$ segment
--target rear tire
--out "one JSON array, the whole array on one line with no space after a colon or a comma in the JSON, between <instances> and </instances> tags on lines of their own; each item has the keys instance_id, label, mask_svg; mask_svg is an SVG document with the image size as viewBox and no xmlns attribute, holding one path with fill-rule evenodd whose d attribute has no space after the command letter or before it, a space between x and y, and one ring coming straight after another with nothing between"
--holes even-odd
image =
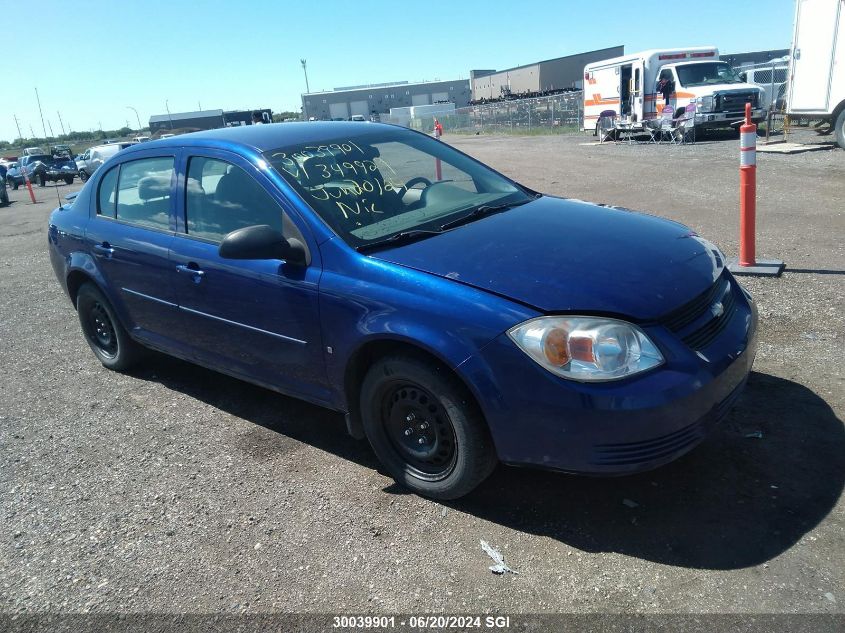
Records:
<instances>
[{"instance_id":1,"label":"rear tire","mask_svg":"<svg viewBox=\"0 0 845 633\"><path fill-rule=\"evenodd\" d=\"M19 186L17 180L13 179L10 181L11 187L12 185L13 190L18 190Z\"/></svg>"},{"instance_id":2,"label":"rear tire","mask_svg":"<svg viewBox=\"0 0 845 633\"><path fill-rule=\"evenodd\" d=\"M361 411L364 431L376 455L395 480L420 495L437 499L453 499L466 495L488 477L498 463L494 446L482 414L468 391L444 366L412 356L398 355L383 358L374 363L365 377L361 391Z\"/></svg>"},{"instance_id":3,"label":"rear tire","mask_svg":"<svg viewBox=\"0 0 845 633\"><path fill-rule=\"evenodd\" d=\"M88 177L88 173L83 170L80 170L78 175L80 179L83 183L87 181Z\"/></svg>"},{"instance_id":4,"label":"rear tire","mask_svg":"<svg viewBox=\"0 0 845 633\"><path fill-rule=\"evenodd\" d=\"M77 310L84 337L97 358L106 368L118 371L124 371L134 365L142 355L142 348L132 340L117 318L111 305L102 293L94 284L89 282L82 285L77 294Z\"/></svg>"},{"instance_id":5,"label":"rear tire","mask_svg":"<svg viewBox=\"0 0 845 633\"><path fill-rule=\"evenodd\" d=\"M71 176L69 176L64 178L64 182L68 185L71 185L73 182L73 177Z\"/></svg>"},{"instance_id":6,"label":"rear tire","mask_svg":"<svg viewBox=\"0 0 845 633\"><path fill-rule=\"evenodd\" d=\"M47 183L46 176L42 174L38 176L38 180L39 186L44 187L45 187Z\"/></svg>"},{"instance_id":7,"label":"rear tire","mask_svg":"<svg viewBox=\"0 0 845 633\"><path fill-rule=\"evenodd\" d=\"M840 148L845 149L845 109L843 109L838 116L835 123L836 141Z\"/></svg>"}]
</instances>

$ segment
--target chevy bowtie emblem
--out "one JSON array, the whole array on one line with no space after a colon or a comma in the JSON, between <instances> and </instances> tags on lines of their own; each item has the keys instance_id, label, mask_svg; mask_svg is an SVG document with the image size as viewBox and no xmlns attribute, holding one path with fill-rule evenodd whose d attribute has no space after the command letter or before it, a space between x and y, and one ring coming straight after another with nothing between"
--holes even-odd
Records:
<instances>
[{"instance_id":1,"label":"chevy bowtie emblem","mask_svg":"<svg viewBox=\"0 0 845 633\"><path fill-rule=\"evenodd\" d=\"M724 312L724 307L722 302L717 302L711 306L711 311L714 317L717 318L721 316Z\"/></svg>"}]
</instances>

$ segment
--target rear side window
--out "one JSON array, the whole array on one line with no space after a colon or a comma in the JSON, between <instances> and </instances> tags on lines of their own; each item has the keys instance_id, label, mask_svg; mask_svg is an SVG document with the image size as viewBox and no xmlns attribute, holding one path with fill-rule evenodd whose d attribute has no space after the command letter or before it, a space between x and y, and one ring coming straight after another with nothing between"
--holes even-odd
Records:
<instances>
[{"instance_id":1,"label":"rear side window","mask_svg":"<svg viewBox=\"0 0 845 633\"><path fill-rule=\"evenodd\" d=\"M171 189L174 176L174 159L170 157L144 159L122 163L119 168L116 204L116 219L135 224L166 230L170 228L170 205Z\"/></svg>"},{"instance_id":2,"label":"rear side window","mask_svg":"<svg viewBox=\"0 0 845 633\"><path fill-rule=\"evenodd\" d=\"M116 217L116 187L118 176L119 168L116 167L109 170L101 180L99 185L97 213L104 216L114 218Z\"/></svg>"},{"instance_id":3,"label":"rear side window","mask_svg":"<svg viewBox=\"0 0 845 633\"><path fill-rule=\"evenodd\" d=\"M186 226L189 234L219 243L230 232L240 228L256 225L268 225L290 237L290 229L284 230L283 213L279 205L260 184L241 168L220 160L202 157L192 157L189 163L186 196Z\"/></svg>"}]
</instances>

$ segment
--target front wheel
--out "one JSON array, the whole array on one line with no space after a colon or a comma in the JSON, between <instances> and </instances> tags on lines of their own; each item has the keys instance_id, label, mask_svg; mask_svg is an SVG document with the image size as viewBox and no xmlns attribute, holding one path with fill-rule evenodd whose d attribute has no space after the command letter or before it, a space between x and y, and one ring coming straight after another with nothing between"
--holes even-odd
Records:
<instances>
[{"instance_id":1,"label":"front wheel","mask_svg":"<svg viewBox=\"0 0 845 633\"><path fill-rule=\"evenodd\" d=\"M845 149L845 108L838 116L835 122L836 140L840 148Z\"/></svg>"},{"instance_id":2,"label":"front wheel","mask_svg":"<svg viewBox=\"0 0 845 633\"><path fill-rule=\"evenodd\" d=\"M92 283L88 282L80 287L77 297L77 311L83 333L88 344L96 356L105 367L118 371L123 371L135 364L141 355L141 348L129 336L116 317L112 307L100 290Z\"/></svg>"},{"instance_id":3,"label":"front wheel","mask_svg":"<svg viewBox=\"0 0 845 633\"><path fill-rule=\"evenodd\" d=\"M38 176L38 178L39 186L44 187L46 186L47 182L46 176L42 174Z\"/></svg>"},{"instance_id":4,"label":"front wheel","mask_svg":"<svg viewBox=\"0 0 845 633\"><path fill-rule=\"evenodd\" d=\"M19 184L17 180L16 179L12 179L9 181L13 189L14 190L18 190L19 186Z\"/></svg>"},{"instance_id":5,"label":"front wheel","mask_svg":"<svg viewBox=\"0 0 845 633\"><path fill-rule=\"evenodd\" d=\"M366 375L361 392L361 412L365 433L378 458L395 480L423 496L439 499L453 499L466 495L490 475L497 462L492 440L481 412L464 386L443 366L411 356L390 356L377 361Z\"/></svg>"},{"instance_id":6,"label":"front wheel","mask_svg":"<svg viewBox=\"0 0 845 633\"><path fill-rule=\"evenodd\" d=\"M88 173L83 170L80 170L78 175L80 179L83 183L87 181L88 177Z\"/></svg>"}]
</instances>

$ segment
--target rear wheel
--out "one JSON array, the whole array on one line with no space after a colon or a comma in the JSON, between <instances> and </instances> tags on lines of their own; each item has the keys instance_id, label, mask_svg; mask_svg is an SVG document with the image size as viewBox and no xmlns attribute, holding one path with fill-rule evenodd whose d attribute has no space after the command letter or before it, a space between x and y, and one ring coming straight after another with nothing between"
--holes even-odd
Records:
<instances>
[{"instance_id":1,"label":"rear wheel","mask_svg":"<svg viewBox=\"0 0 845 633\"><path fill-rule=\"evenodd\" d=\"M86 182L88 178L88 175L86 171L82 170L80 170L78 176L79 174L79 177L82 182Z\"/></svg>"},{"instance_id":2,"label":"rear wheel","mask_svg":"<svg viewBox=\"0 0 845 633\"><path fill-rule=\"evenodd\" d=\"M126 370L136 363L141 355L141 347L131 339L116 317L110 304L100 290L92 283L85 283L80 287L77 297L77 311L83 333L87 342L96 356L105 367L118 371Z\"/></svg>"},{"instance_id":3,"label":"rear wheel","mask_svg":"<svg viewBox=\"0 0 845 633\"><path fill-rule=\"evenodd\" d=\"M64 178L64 182L68 185L71 185L73 182L73 178L72 176L68 176Z\"/></svg>"},{"instance_id":4,"label":"rear wheel","mask_svg":"<svg viewBox=\"0 0 845 633\"><path fill-rule=\"evenodd\" d=\"M38 182L41 187L45 187L47 183L46 176L42 174L38 176Z\"/></svg>"},{"instance_id":5,"label":"rear wheel","mask_svg":"<svg viewBox=\"0 0 845 633\"><path fill-rule=\"evenodd\" d=\"M836 141L840 148L845 149L845 109L843 109L838 116L835 122Z\"/></svg>"},{"instance_id":6,"label":"rear wheel","mask_svg":"<svg viewBox=\"0 0 845 633\"><path fill-rule=\"evenodd\" d=\"M454 499L467 494L480 484L493 470L497 462L493 444L481 412L465 388L444 366L410 356L390 356L377 361L367 373L361 390L361 411L365 433L375 453L395 480L423 496L440 499Z\"/></svg>"},{"instance_id":7,"label":"rear wheel","mask_svg":"<svg viewBox=\"0 0 845 633\"><path fill-rule=\"evenodd\" d=\"M12 179L9 181L13 189L14 190L18 190L19 186L19 184L17 180L16 179Z\"/></svg>"}]
</instances>

